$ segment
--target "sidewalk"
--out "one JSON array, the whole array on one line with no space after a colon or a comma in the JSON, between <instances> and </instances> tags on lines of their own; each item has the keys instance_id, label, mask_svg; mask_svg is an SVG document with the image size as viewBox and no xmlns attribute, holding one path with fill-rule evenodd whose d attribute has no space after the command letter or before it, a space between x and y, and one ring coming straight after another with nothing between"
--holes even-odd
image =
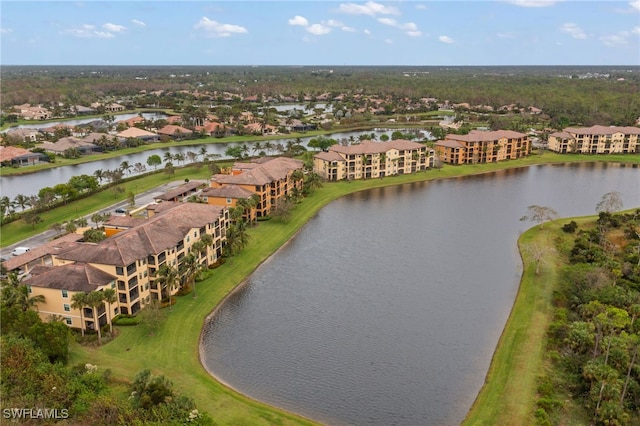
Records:
<instances>
[{"instance_id":1,"label":"sidewalk","mask_svg":"<svg viewBox=\"0 0 640 426\"><path fill-rule=\"evenodd\" d=\"M12 245L0 249L0 256L5 259L12 257L12 251L17 247L24 247L33 248L38 247L50 241L61 234L53 230L48 230L41 233ZM153 202L156 197L163 194L169 190L184 184L184 181L176 181L167 183L148 191L136 195L135 200L136 207L144 206ZM101 210L92 213L85 216L90 226L92 223L91 216L96 213L112 213L119 208L126 208L129 206L127 201L121 201Z\"/></svg>"}]
</instances>

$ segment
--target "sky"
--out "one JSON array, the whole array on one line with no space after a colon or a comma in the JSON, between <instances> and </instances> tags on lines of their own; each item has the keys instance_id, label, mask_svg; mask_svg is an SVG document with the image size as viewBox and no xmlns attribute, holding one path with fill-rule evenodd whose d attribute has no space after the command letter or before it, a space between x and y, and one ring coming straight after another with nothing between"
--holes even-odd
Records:
<instances>
[{"instance_id":1,"label":"sky","mask_svg":"<svg viewBox=\"0 0 640 426\"><path fill-rule=\"evenodd\" d=\"M640 65L640 0L575 1L571 0L365 1L272 1L268 0L254 1L55 1L1 0L0 5L0 64L5 65L410 65L438 66L457 65Z\"/></svg>"}]
</instances>

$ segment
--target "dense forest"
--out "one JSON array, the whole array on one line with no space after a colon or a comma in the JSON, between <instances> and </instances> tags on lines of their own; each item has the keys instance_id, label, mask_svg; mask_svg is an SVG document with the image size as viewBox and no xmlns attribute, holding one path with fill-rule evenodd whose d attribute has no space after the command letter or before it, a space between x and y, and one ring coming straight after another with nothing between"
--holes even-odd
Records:
<instances>
[{"instance_id":1,"label":"dense forest","mask_svg":"<svg viewBox=\"0 0 640 426\"><path fill-rule=\"evenodd\" d=\"M603 197L598 218L595 223L579 226L573 221L563 226L567 238L558 238L556 246L564 264L554 296L554 315L548 332L547 363L551 366L548 374L539 382L536 416L538 424L569 424L569 419L582 419L586 424L621 425L640 424L640 368L638 362L640 344L640 210L624 213L613 213L611 206L621 206L614 192Z\"/></svg>"},{"instance_id":2,"label":"dense forest","mask_svg":"<svg viewBox=\"0 0 640 426\"><path fill-rule=\"evenodd\" d=\"M205 93L235 93L242 96L289 97L301 101L305 95L344 94L348 98L357 94L416 99L428 97L444 102L491 106L497 108L504 105L535 106L552 118L568 117L571 124L633 125L640 115L640 67L399 67L286 67L182 66L148 67L140 66L118 67L62 66L38 67L2 66L2 108L23 103L38 104L56 102L88 104L106 96L119 97L160 90L171 92L187 91Z\"/></svg>"}]
</instances>

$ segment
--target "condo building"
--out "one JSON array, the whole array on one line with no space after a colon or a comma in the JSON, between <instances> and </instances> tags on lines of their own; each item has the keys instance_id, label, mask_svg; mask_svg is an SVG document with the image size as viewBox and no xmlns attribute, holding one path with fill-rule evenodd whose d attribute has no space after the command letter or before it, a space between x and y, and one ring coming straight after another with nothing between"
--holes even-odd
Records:
<instances>
[{"instance_id":1,"label":"condo building","mask_svg":"<svg viewBox=\"0 0 640 426\"><path fill-rule=\"evenodd\" d=\"M531 146L528 135L522 133L509 130L486 131L480 130L473 130L466 135L447 134L444 140L435 142L435 149L441 161L448 164L470 164L494 162L520 158L529 155Z\"/></svg>"},{"instance_id":2,"label":"condo building","mask_svg":"<svg viewBox=\"0 0 640 426\"><path fill-rule=\"evenodd\" d=\"M326 180L333 181L378 178L394 175L410 174L433 167L435 155L434 150L420 143L400 139L384 142L364 141L360 144L347 146L337 145L330 146L327 151L316 154L313 159L313 171L318 174Z\"/></svg>"},{"instance_id":3,"label":"condo building","mask_svg":"<svg viewBox=\"0 0 640 426\"><path fill-rule=\"evenodd\" d=\"M639 140L640 128L636 127L604 126L597 125L589 127L572 127L566 128L561 131L550 134L548 140L548 150L561 153L577 153L600 154L623 153L640 153L640 145Z\"/></svg>"}]
</instances>

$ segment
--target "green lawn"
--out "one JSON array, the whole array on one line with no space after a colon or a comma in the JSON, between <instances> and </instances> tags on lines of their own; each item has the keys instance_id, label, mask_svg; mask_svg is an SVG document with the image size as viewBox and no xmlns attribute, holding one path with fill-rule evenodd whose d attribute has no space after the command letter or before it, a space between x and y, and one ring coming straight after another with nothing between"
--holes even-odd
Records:
<instances>
[{"instance_id":1,"label":"green lawn","mask_svg":"<svg viewBox=\"0 0 640 426\"><path fill-rule=\"evenodd\" d=\"M148 336L141 327L118 327L120 334L114 341L96 349L75 345L72 349L72 362L97 364L101 369L110 368L116 377L129 380L142 368L151 368L154 374L163 374L173 381L179 391L192 397L200 409L209 412L218 424L239 425L267 425L312 424L306 420L249 399L231 390L214 380L199 363L199 340L203 322L209 313L262 262L286 242L312 217L326 204L346 194L377 187L466 175L548 162L589 161L596 159L640 163L640 156L565 156L546 153L542 155L496 164L459 166L451 166L416 174L361 181L332 183L317 191L297 206L289 223L263 222L250 230L251 239L248 247L221 267L209 272L209 278L197 285L197 299L189 295L178 299L166 323L152 336ZM529 424L531 409L548 315L551 286L542 284L553 282L555 269L543 267L540 275L535 276L531 265L526 265L519 294L493 360L486 384L473 407L465 423L474 425L513 424ZM548 234L531 230L521 236L520 245L525 245L534 240L549 243ZM161 174L145 183L145 189L166 181L167 177ZM188 169L182 169L176 174L176 178L183 178L178 173L191 173L188 178L202 178ZM113 203L113 194L109 193L101 203ZM74 213L72 204L65 212L73 217ZM52 212L51 216L64 217L63 213ZM89 202L81 208L90 212ZM138 183L139 190L143 190L142 184ZM3 243L6 235L3 227Z\"/></svg>"}]
</instances>

